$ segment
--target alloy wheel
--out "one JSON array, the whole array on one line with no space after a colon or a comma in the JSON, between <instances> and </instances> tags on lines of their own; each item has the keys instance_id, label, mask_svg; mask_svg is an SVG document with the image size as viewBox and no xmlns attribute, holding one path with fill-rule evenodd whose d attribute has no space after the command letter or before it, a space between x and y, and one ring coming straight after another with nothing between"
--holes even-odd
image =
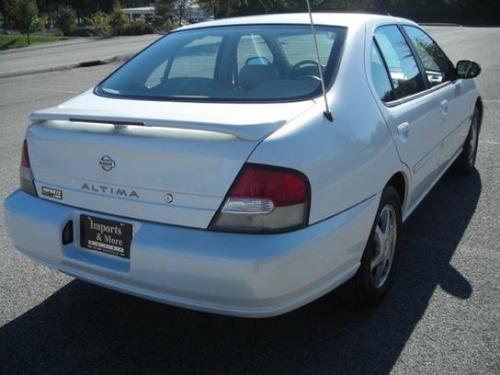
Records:
<instances>
[{"instance_id":1,"label":"alloy wheel","mask_svg":"<svg viewBox=\"0 0 500 375\"><path fill-rule=\"evenodd\" d=\"M393 264L397 241L397 226L398 224L395 209L392 205L388 204L379 213L373 239L374 244L373 249L373 253L370 265L370 269L373 285L377 288L383 287L387 280Z\"/></svg>"},{"instance_id":2,"label":"alloy wheel","mask_svg":"<svg viewBox=\"0 0 500 375\"><path fill-rule=\"evenodd\" d=\"M470 133L469 145L468 152L469 150L468 157L468 161L470 166L473 167L475 164L477 149L478 137L477 116L474 116L472 121Z\"/></svg>"}]
</instances>

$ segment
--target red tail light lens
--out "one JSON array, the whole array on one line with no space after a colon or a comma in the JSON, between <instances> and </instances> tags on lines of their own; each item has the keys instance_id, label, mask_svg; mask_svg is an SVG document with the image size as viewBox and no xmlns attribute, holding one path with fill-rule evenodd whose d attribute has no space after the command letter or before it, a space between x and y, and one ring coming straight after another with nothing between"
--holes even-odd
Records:
<instances>
[{"instance_id":1,"label":"red tail light lens","mask_svg":"<svg viewBox=\"0 0 500 375\"><path fill-rule=\"evenodd\" d=\"M20 186L21 190L31 195L37 196L36 188L34 184L34 180L32 172L29 158L27 141L24 140L22 148L21 160L20 167Z\"/></svg>"},{"instance_id":2,"label":"red tail light lens","mask_svg":"<svg viewBox=\"0 0 500 375\"><path fill-rule=\"evenodd\" d=\"M219 212L210 227L214 230L240 232L278 232L301 228L307 224L310 196L309 182L305 175L295 170L255 164L247 164L243 168L229 192Z\"/></svg>"},{"instance_id":3,"label":"red tail light lens","mask_svg":"<svg viewBox=\"0 0 500 375\"><path fill-rule=\"evenodd\" d=\"M308 186L306 178L297 172L288 170L273 169L268 169L265 167L251 164L246 166L236 183L231 190L229 196L232 198L243 198L268 199L272 201L275 207L282 207L306 202Z\"/></svg>"},{"instance_id":4,"label":"red tail light lens","mask_svg":"<svg viewBox=\"0 0 500 375\"><path fill-rule=\"evenodd\" d=\"M21 167L27 168L31 168L30 163L28 152L27 142L28 141L24 140L22 148L21 163Z\"/></svg>"}]
</instances>

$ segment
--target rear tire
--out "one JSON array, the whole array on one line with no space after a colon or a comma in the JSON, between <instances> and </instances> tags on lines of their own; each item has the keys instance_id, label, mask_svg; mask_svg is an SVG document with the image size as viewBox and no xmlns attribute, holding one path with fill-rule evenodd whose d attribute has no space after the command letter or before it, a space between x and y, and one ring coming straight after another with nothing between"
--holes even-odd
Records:
<instances>
[{"instance_id":1,"label":"rear tire","mask_svg":"<svg viewBox=\"0 0 500 375\"><path fill-rule=\"evenodd\" d=\"M466 175L471 174L475 169L475 164L477 155L479 135L480 115L479 109L476 107L473 114L470 128L469 133L466 139L461 153L453 165L453 169L456 173Z\"/></svg>"},{"instance_id":2,"label":"rear tire","mask_svg":"<svg viewBox=\"0 0 500 375\"><path fill-rule=\"evenodd\" d=\"M344 300L358 308L368 308L378 305L384 298L391 284L393 277L401 233L402 224L401 205L401 199L396 189L392 186L387 186L383 191L375 221L372 228L362 257L360 266L354 277L341 287L340 291Z\"/></svg>"}]
</instances>

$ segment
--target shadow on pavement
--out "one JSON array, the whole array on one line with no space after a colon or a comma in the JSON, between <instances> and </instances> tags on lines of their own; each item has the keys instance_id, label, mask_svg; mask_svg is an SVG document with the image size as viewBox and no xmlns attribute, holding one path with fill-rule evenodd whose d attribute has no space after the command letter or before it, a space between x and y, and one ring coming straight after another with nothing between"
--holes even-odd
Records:
<instances>
[{"instance_id":1,"label":"shadow on pavement","mask_svg":"<svg viewBox=\"0 0 500 375\"><path fill-rule=\"evenodd\" d=\"M186 373L238 373L312 373L383 374L389 372L399 357L415 327L425 312L431 296L438 286L456 298L467 299L473 292L472 286L449 263L475 210L481 191L481 178L477 173L467 177L458 177L448 173L405 225L405 233L395 284L384 303L377 308L366 312L354 311L340 304L334 293L299 310L280 317L260 320L238 319L187 311L120 294L79 281L73 281L37 306L0 329L0 373L44 374L143 373Z\"/></svg>"}]
</instances>

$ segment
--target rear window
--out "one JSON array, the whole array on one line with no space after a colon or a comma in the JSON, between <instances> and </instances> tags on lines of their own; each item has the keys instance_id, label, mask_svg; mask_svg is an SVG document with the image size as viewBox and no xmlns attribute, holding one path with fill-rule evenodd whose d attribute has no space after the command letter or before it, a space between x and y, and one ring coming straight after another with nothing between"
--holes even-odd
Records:
<instances>
[{"instance_id":1,"label":"rear window","mask_svg":"<svg viewBox=\"0 0 500 375\"><path fill-rule=\"evenodd\" d=\"M96 93L105 96L153 100L228 101L242 102L299 100L315 97L321 94L320 76L311 32L309 25L244 25L246 26L215 27L173 32L145 50L116 71L96 88ZM321 65L327 86L332 83L347 30L340 27L316 26L320 52Z\"/></svg>"}]
</instances>

